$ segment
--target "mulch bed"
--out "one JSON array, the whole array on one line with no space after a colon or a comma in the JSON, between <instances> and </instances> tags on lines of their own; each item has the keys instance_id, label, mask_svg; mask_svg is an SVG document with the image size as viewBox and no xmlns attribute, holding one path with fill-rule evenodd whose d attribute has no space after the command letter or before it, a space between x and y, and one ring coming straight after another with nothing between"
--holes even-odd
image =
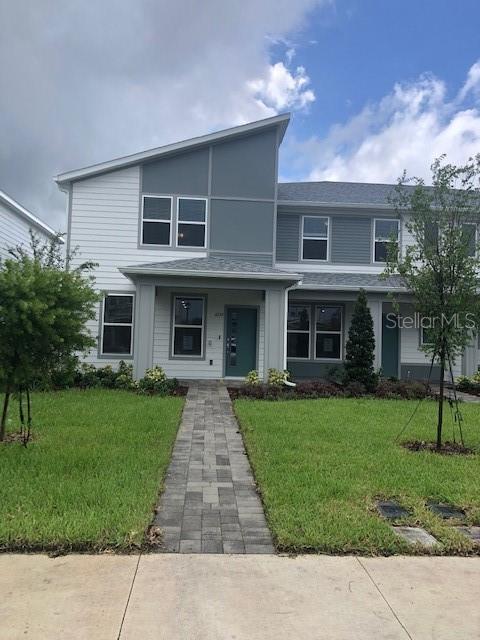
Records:
<instances>
[{"instance_id":1,"label":"mulch bed","mask_svg":"<svg viewBox=\"0 0 480 640\"><path fill-rule=\"evenodd\" d=\"M437 450L436 443L432 442L414 440L412 441L407 441L401 444L408 450L416 452L421 451L428 451L439 454L448 455L469 455L476 454L474 450L459 443L450 442L448 441L444 443L440 449Z\"/></svg>"}]
</instances>

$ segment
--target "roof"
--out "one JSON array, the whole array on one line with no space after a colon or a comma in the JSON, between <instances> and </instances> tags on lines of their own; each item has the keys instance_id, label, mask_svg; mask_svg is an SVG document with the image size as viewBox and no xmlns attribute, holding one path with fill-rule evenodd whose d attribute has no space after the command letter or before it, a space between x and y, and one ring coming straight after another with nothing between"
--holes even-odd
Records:
<instances>
[{"instance_id":1,"label":"roof","mask_svg":"<svg viewBox=\"0 0 480 640\"><path fill-rule=\"evenodd\" d=\"M174 275L196 277L212 277L245 278L267 280L300 281L301 274L293 273L260 264L218 257L207 257L205 258L198 258L133 265L119 268L122 273L140 275Z\"/></svg>"},{"instance_id":2,"label":"roof","mask_svg":"<svg viewBox=\"0 0 480 640\"><path fill-rule=\"evenodd\" d=\"M290 119L290 114L286 113L268 118L197 137L118 158L105 162L66 172L57 175L55 180L59 186L65 185L73 181L110 171L127 167L145 161L154 159L188 149L197 148L215 142L220 142L232 138L244 135L259 130L278 126L280 133L280 143L283 138Z\"/></svg>"},{"instance_id":3,"label":"roof","mask_svg":"<svg viewBox=\"0 0 480 640\"><path fill-rule=\"evenodd\" d=\"M53 237L57 235L55 231L49 226L28 210L6 193L0 189L0 203L2 203L15 213L21 218L25 220L30 224L48 235L48 236ZM60 238L60 242L64 242L63 238Z\"/></svg>"},{"instance_id":4,"label":"roof","mask_svg":"<svg viewBox=\"0 0 480 640\"><path fill-rule=\"evenodd\" d=\"M362 288L372 291L407 291L398 276L389 276L383 279L380 274L354 273L348 273L310 272L302 274L301 288L308 289L356 290Z\"/></svg>"},{"instance_id":5,"label":"roof","mask_svg":"<svg viewBox=\"0 0 480 640\"><path fill-rule=\"evenodd\" d=\"M353 182L338 182L322 181L320 182L287 182L278 184L278 198L279 204L288 203L312 203L362 205L375 205L392 208L388 198L393 192L396 185L390 184L359 183Z\"/></svg>"}]
</instances>

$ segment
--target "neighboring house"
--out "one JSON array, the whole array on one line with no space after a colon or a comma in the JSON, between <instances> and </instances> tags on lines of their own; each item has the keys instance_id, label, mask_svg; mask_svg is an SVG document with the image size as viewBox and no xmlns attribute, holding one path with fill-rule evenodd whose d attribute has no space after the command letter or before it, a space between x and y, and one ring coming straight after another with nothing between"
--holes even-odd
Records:
<instances>
[{"instance_id":1,"label":"neighboring house","mask_svg":"<svg viewBox=\"0 0 480 640\"><path fill-rule=\"evenodd\" d=\"M31 241L30 230L42 241L48 241L56 235L54 230L0 189L0 259L5 259L11 257L7 249L22 246L28 251L30 249Z\"/></svg>"},{"instance_id":2,"label":"neighboring house","mask_svg":"<svg viewBox=\"0 0 480 640\"><path fill-rule=\"evenodd\" d=\"M115 364L121 359L132 361L137 378L153 365L161 365L169 376L184 378L242 377L253 368L265 377L269 368L289 369L296 378L322 377L342 364L354 302L361 286L367 291L376 337L375 363L387 375L425 379L429 369L429 358L418 348L424 336L418 328L390 328L385 315L393 309L387 293L392 290L400 295L402 316L411 313L408 294L394 277L382 281L386 241L395 232L401 249L410 242L405 226L387 202L392 185L323 182L278 183L278 151L289 121L289 115L282 115L62 174L55 179L59 187L68 194L69 223L68 244L79 249L74 261L97 261L96 282L104 296L90 330L98 337L98 347L87 356L92 364ZM477 366L477 349L473 346L454 370L471 373Z\"/></svg>"}]
</instances>

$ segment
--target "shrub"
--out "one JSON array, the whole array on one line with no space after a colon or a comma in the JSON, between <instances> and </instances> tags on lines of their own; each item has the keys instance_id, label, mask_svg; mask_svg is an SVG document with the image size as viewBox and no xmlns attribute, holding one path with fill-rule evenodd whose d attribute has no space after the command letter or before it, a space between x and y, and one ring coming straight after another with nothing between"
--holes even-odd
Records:
<instances>
[{"instance_id":1,"label":"shrub","mask_svg":"<svg viewBox=\"0 0 480 640\"><path fill-rule=\"evenodd\" d=\"M406 381L390 379L381 379L379 382L375 393L376 397L382 398L405 399L419 399L425 397L430 394L430 389L426 384L416 381Z\"/></svg>"},{"instance_id":2,"label":"shrub","mask_svg":"<svg viewBox=\"0 0 480 640\"><path fill-rule=\"evenodd\" d=\"M245 378L245 381L247 385L259 385L261 382L258 372L259 371L253 370L249 372Z\"/></svg>"},{"instance_id":3,"label":"shrub","mask_svg":"<svg viewBox=\"0 0 480 640\"><path fill-rule=\"evenodd\" d=\"M366 293L361 288L359 293L354 309L348 334L348 338L346 346L344 382L348 386L355 382L360 383L369 391L374 391L378 380L374 370L374 357L375 341L372 316L368 307Z\"/></svg>"},{"instance_id":4,"label":"shrub","mask_svg":"<svg viewBox=\"0 0 480 640\"><path fill-rule=\"evenodd\" d=\"M344 394L343 390L337 385L331 382L319 380L317 381L307 381L298 383L295 389L295 395L301 398L315 398L332 397L343 396Z\"/></svg>"},{"instance_id":5,"label":"shrub","mask_svg":"<svg viewBox=\"0 0 480 640\"><path fill-rule=\"evenodd\" d=\"M480 395L480 373L478 372L473 375L469 377L464 375L460 376L456 379L456 385L458 390L467 393L478 395Z\"/></svg>"},{"instance_id":6,"label":"shrub","mask_svg":"<svg viewBox=\"0 0 480 640\"><path fill-rule=\"evenodd\" d=\"M143 393L147 393L163 395L167 395L175 391L178 386L178 381L175 379L168 379L163 369L159 365L147 370L144 377L138 381L138 390Z\"/></svg>"},{"instance_id":7,"label":"shrub","mask_svg":"<svg viewBox=\"0 0 480 640\"><path fill-rule=\"evenodd\" d=\"M367 390L365 385L361 382L353 380L346 384L344 388L344 392L347 397L358 397L366 395Z\"/></svg>"},{"instance_id":8,"label":"shrub","mask_svg":"<svg viewBox=\"0 0 480 640\"><path fill-rule=\"evenodd\" d=\"M282 370L271 368L268 371L268 385L280 387L289 379L290 375L287 370L280 371Z\"/></svg>"}]
</instances>

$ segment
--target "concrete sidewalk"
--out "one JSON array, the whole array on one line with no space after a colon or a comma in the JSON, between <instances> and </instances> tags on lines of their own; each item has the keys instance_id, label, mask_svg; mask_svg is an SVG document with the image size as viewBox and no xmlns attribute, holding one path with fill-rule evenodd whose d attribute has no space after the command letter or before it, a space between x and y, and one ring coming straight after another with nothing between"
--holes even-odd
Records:
<instances>
[{"instance_id":1,"label":"concrete sidewalk","mask_svg":"<svg viewBox=\"0 0 480 640\"><path fill-rule=\"evenodd\" d=\"M180 555L151 555L138 556L88 556L74 555L53 559L40 555L0 555L0 639L5 640L24 639L47 640L147 640L151 639L200 640L339 639L392 640L410 638L417 640L479 639L480 632L480 558L405 557L375 558L304 556L293 558L276 556Z\"/></svg>"}]
</instances>

